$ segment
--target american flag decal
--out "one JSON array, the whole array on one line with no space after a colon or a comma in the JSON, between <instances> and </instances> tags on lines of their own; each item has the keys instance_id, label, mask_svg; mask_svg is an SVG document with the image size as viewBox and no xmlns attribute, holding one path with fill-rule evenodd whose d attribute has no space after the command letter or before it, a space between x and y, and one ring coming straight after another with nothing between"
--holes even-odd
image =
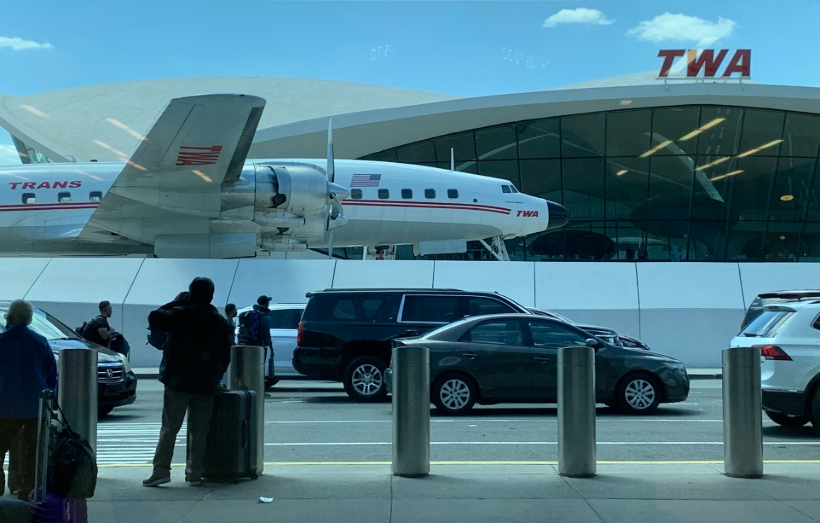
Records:
<instances>
[{"instance_id":1,"label":"american flag decal","mask_svg":"<svg viewBox=\"0 0 820 523\"><path fill-rule=\"evenodd\" d=\"M350 187L378 187L380 182L381 174L354 174L351 181Z\"/></svg>"},{"instance_id":2,"label":"american flag decal","mask_svg":"<svg viewBox=\"0 0 820 523\"><path fill-rule=\"evenodd\" d=\"M194 165L211 165L216 163L222 148L221 144L208 147L203 147L181 146L176 163L177 166Z\"/></svg>"}]
</instances>

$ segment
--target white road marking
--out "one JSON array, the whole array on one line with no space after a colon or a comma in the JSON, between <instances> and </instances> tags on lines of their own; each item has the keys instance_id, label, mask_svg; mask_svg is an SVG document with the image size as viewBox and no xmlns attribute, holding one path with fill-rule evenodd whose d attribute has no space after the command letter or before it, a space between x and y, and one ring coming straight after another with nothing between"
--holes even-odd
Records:
<instances>
[{"instance_id":1,"label":"white road marking","mask_svg":"<svg viewBox=\"0 0 820 523\"><path fill-rule=\"evenodd\" d=\"M596 442L597 445L638 446L661 445L665 446L672 445L690 446L703 445L723 445L723 441L689 441L627 442ZM265 443L265 446L371 446L393 445L388 441L381 442L281 442ZM559 442L519 441L468 441L462 442L450 441L430 442L431 445L537 445L557 445ZM773 446L789 445L794 446L815 446L820 447L820 442L768 442L764 441L764 445Z\"/></svg>"}]
</instances>

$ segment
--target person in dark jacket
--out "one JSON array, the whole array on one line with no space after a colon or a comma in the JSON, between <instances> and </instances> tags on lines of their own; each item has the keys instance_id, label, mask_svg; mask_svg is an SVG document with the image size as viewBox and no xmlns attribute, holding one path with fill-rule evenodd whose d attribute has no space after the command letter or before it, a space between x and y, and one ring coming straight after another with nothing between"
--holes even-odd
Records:
<instances>
[{"instance_id":1,"label":"person in dark jacket","mask_svg":"<svg viewBox=\"0 0 820 523\"><path fill-rule=\"evenodd\" d=\"M189 452L186 468L186 481L193 486L201 485L207 437L210 424L215 396L218 392L220 378L227 369L230 359L229 327L226 320L211 303L214 292L214 284L210 279L197 277L190 283L188 296L150 313L149 324L166 332L168 337L163 356L163 364L160 370L160 380L165 386L162 417L162 425L153 463L153 475L142 482L144 486L152 487L170 482L171 461L177 436L187 411Z\"/></svg>"},{"instance_id":2,"label":"person in dark jacket","mask_svg":"<svg viewBox=\"0 0 820 523\"><path fill-rule=\"evenodd\" d=\"M259 332L257 333L259 346L265 347L266 353L266 360L268 356L272 359L273 357L273 348L271 336L270 337L271 322L269 305L272 298L264 295L257 298L257 304L253 304L253 309L260 314L260 319Z\"/></svg>"},{"instance_id":3,"label":"person in dark jacket","mask_svg":"<svg viewBox=\"0 0 820 523\"><path fill-rule=\"evenodd\" d=\"M36 451L37 430L39 414L39 397L42 390L49 389L56 391L57 383L56 361L46 338L27 327L33 319L33 307L28 301L16 300L10 303L6 319L6 330L0 334L0 476L2 480L1 495L5 488L5 475L2 471L2 462L19 433L23 443L22 465L18 480L18 498L24 500L33 488Z\"/></svg>"}]
</instances>

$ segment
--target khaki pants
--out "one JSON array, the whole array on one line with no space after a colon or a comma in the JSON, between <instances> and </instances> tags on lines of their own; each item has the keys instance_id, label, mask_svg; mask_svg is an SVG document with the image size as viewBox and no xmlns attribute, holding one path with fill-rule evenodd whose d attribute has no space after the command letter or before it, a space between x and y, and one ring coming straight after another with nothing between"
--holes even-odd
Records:
<instances>
[{"instance_id":1,"label":"khaki pants","mask_svg":"<svg viewBox=\"0 0 820 523\"><path fill-rule=\"evenodd\" d=\"M153 463L155 476L170 477L171 463L177 436L187 411L188 417L188 431L187 438L189 449L186 467L186 479L200 479L204 471L204 460L206 449L206 442L212 416L214 401L213 396L203 396L184 393L177 391L165 386L162 417L162 426Z\"/></svg>"}]
</instances>

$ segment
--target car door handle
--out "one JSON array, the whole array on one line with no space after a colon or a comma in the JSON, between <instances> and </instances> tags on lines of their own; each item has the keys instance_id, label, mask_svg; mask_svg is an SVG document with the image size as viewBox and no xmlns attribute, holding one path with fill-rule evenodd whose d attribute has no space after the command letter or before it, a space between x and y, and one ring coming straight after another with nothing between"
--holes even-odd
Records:
<instances>
[{"instance_id":1,"label":"car door handle","mask_svg":"<svg viewBox=\"0 0 820 523\"><path fill-rule=\"evenodd\" d=\"M473 359L475 359L478 355L474 353L463 353L463 356Z\"/></svg>"},{"instance_id":2,"label":"car door handle","mask_svg":"<svg viewBox=\"0 0 820 523\"><path fill-rule=\"evenodd\" d=\"M552 360L552 358L546 357L535 357L534 359L537 361L547 362Z\"/></svg>"},{"instance_id":3,"label":"car door handle","mask_svg":"<svg viewBox=\"0 0 820 523\"><path fill-rule=\"evenodd\" d=\"M415 336L419 335L419 331L417 330L406 330L405 333L406 334L408 335Z\"/></svg>"}]
</instances>

